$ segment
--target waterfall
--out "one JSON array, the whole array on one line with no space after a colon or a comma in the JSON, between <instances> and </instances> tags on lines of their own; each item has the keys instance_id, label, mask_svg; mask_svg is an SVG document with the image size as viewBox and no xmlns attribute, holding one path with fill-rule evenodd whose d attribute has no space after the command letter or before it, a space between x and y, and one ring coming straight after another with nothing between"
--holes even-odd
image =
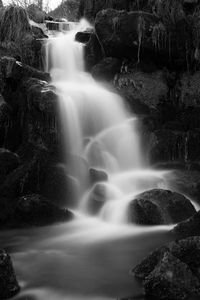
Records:
<instances>
[{"instance_id":1,"label":"waterfall","mask_svg":"<svg viewBox=\"0 0 200 300\"><path fill-rule=\"evenodd\" d=\"M100 208L95 210L99 217L105 220L115 222L124 222L126 218L126 211L128 204L136 194L150 188L154 188L164 185L164 176L162 172L155 172L151 170L146 170L138 132L138 122L137 118L129 113L126 108L123 100L120 96L104 87L102 83L97 82L85 71L84 64L84 48L83 44L76 42L75 37L76 32L86 29L90 26L86 21L82 21L69 32L65 34L61 34L49 40L46 46L46 66L52 77L52 83L56 88L59 97L61 118L64 130L64 141L66 149L66 158L69 153L75 155L85 161L89 168L94 168L103 170L108 174L109 182L101 183L97 183L92 186L86 185L89 182L88 173L83 170L81 164L77 166L71 164L71 172L79 181L82 186L81 193L77 209L87 214L91 213L90 207L92 201L96 201Z\"/></svg>"}]
</instances>

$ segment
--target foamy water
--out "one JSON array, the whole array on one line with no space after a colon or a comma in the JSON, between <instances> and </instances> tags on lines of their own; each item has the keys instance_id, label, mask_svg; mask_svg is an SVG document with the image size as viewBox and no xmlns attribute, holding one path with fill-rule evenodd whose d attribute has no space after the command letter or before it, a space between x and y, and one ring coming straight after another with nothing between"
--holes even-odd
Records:
<instances>
[{"instance_id":1,"label":"foamy water","mask_svg":"<svg viewBox=\"0 0 200 300\"><path fill-rule=\"evenodd\" d=\"M130 274L130 270L151 251L172 239L169 231L173 226L138 226L127 223L127 210L130 202L140 193L153 188L169 188L167 178L171 175L169 171L156 171L150 168L145 158L145 149L141 149L141 143L138 128L138 119L127 111L123 99L112 91L106 89L103 84L95 82L90 75L84 71L84 46L74 40L76 32L91 26L84 20L77 26L73 26L68 34L61 34L49 40L46 46L46 71L50 71L52 78L52 83L56 88L59 97L60 113L63 130L63 141L66 151L66 161L71 162L67 170L79 183L81 192L78 197L74 210L75 220L65 224L29 229L8 231L0 233L1 245L11 253L16 271L22 288L21 293L14 299L21 300L112 300L132 296L139 296L142 300L142 286ZM89 181L87 169L85 165L105 171L108 175L108 182L100 183L100 187L87 185ZM103 205L97 213L92 214L90 208L92 196L99 187L103 194ZM76 160L70 160L71 155L76 155Z\"/></svg>"}]
</instances>

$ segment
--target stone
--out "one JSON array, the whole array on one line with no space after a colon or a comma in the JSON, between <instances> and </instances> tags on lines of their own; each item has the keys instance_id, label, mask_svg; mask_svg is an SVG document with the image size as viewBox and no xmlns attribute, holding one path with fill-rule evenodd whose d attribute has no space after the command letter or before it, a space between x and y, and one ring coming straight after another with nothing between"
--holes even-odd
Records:
<instances>
[{"instance_id":1,"label":"stone","mask_svg":"<svg viewBox=\"0 0 200 300\"><path fill-rule=\"evenodd\" d=\"M79 186L78 182L74 177L69 175L64 165L58 164L60 165L51 166L48 168L45 176L44 183L42 189L42 195L48 199L50 201L56 205L60 207L65 207L69 208L77 206L76 205L77 198Z\"/></svg>"},{"instance_id":2,"label":"stone","mask_svg":"<svg viewBox=\"0 0 200 300\"><path fill-rule=\"evenodd\" d=\"M146 296L155 299L164 299L168 300L173 299L185 299L196 294L197 298L200 294L200 274L199 270L200 264L200 237L189 237L186 239L172 242L157 249L149 255L139 264L132 271L135 277L141 279L143 282Z\"/></svg>"},{"instance_id":3,"label":"stone","mask_svg":"<svg viewBox=\"0 0 200 300\"><path fill-rule=\"evenodd\" d=\"M7 175L5 180L0 185L0 196L3 197L14 200L15 199L23 194L36 193L40 192L43 181L45 171L49 162L50 157L49 153L47 149L44 145L22 144L21 147L22 151L19 155L21 161L20 165Z\"/></svg>"},{"instance_id":4,"label":"stone","mask_svg":"<svg viewBox=\"0 0 200 300\"><path fill-rule=\"evenodd\" d=\"M107 57L102 60L92 68L92 75L96 80L103 81L109 81L114 80L115 75L120 71L121 66L121 62L119 59L110 57Z\"/></svg>"},{"instance_id":5,"label":"stone","mask_svg":"<svg viewBox=\"0 0 200 300\"><path fill-rule=\"evenodd\" d=\"M15 58L7 56L4 56L0 58L0 62L1 76L5 79L11 79L17 81L18 83L21 81L31 77L32 78L36 78L45 81L50 81L50 75L47 73L38 70L34 68L20 62L15 59Z\"/></svg>"},{"instance_id":6,"label":"stone","mask_svg":"<svg viewBox=\"0 0 200 300\"><path fill-rule=\"evenodd\" d=\"M169 169L173 169L173 173L168 176L167 180L170 186L177 191L180 191L192 199L199 203L200 195L200 171L199 166L194 164L194 165L195 166L186 164L181 168L175 165L171 165ZM161 169L163 169L166 167L164 166L165 167Z\"/></svg>"},{"instance_id":7,"label":"stone","mask_svg":"<svg viewBox=\"0 0 200 300\"><path fill-rule=\"evenodd\" d=\"M51 202L50 202L40 195L36 194L24 196L18 199L14 213L13 219L15 220L13 222L15 227L38 226L48 225L54 223L67 221L72 220L73 216L72 213L67 210L60 208Z\"/></svg>"},{"instance_id":8,"label":"stone","mask_svg":"<svg viewBox=\"0 0 200 300\"><path fill-rule=\"evenodd\" d=\"M108 180L108 174L103 170L96 169L94 168L90 168L89 172L90 178L91 183L93 184L97 182L109 181Z\"/></svg>"},{"instance_id":9,"label":"stone","mask_svg":"<svg viewBox=\"0 0 200 300\"><path fill-rule=\"evenodd\" d=\"M200 156L198 151L200 144L200 133L199 129L191 130L187 132L177 131L179 130L159 129L161 130L156 130L150 134L149 145L149 156L151 163L165 162L174 161L186 162L191 161L198 161Z\"/></svg>"},{"instance_id":10,"label":"stone","mask_svg":"<svg viewBox=\"0 0 200 300\"><path fill-rule=\"evenodd\" d=\"M78 42L85 44L85 43L89 42L92 32L90 31L84 31L80 32L77 32L75 36L75 40Z\"/></svg>"},{"instance_id":11,"label":"stone","mask_svg":"<svg viewBox=\"0 0 200 300\"><path fill-rule=\"evenodd\" d=\"M2 148L0 148L0 180L1 184L3 183L6 178L6 176L19 166L20 162L19 156L17 154L10 151L6 149Z\"/></svg>"},{"instance_id":12,"label":"stone","mask_svg":"<svg viewBox=\"0 0 200 300\"><path fill-rule=\"evenodd\" d=\"M145 293L147 297L151 297L156 300L156 299L161 300L170 300L174 299L179 300L186 299L189 295L200 294L200 284L198 279L194 275L188 267L188 266L175 257L169 253L165 253L161 261L149 275L145 278L144 285Z\"/></svg>"},{"instance_id":13,"label":"stone","mask_svg":"<svg viewBox=\"0 0 200 300\"><path fill-rule=\"evenodd\" d=\"M105 52L106 56L111 57L115 57L119 58L123 57L130 58L137 58L141 53L138 52L140 48L140 41L138 31L139 26L141 27L141 31L143 31L143 43L141 48L144 53L144 50L146 54L154 51L154 48L151 35L150 28L156 25L157 19L155 16L148 13L142 12L133 12L119 11L112 9L106 9L108 10L103 10L98 13L95 20L95 27L96 33L101 44ZM145 30L142 29L145 25Z\"/></svg>"},{"instance_id":14,"label":"stone","mask_svg":"<svg viewBox=\"0 0 200 300\"><path fill-rule=\"evenodd\" d=\"M178 193L172 192L168 190L156 189L151 190L138 195L129 205L128 212L128 218L130 222L142 225L154 225L171 224L179 222L185 220L193 215L196 211L194 207L188 199L184 196Z\"/></svg>"},{"instance_id":15,"label":"stone","mask_svg":"<svg viewBox=\"0 0 200 300\"><path fill-rule=\"evenodd\" d=\"M162 99L166 99L169 91L165 77L163 71L146 72L125 66L122 72L116 76L114 82L117 89L123 96L127 101L132 111L136 113L140 112L147 113L156 109L161 100Z\"/></svg>"},{"instance_id":16,"label":"stone","mask_svg":"<svg viewBox=\"0 0 200 300\"><path fill-rule=\"evenodd\" d=\"M94 20L98 12L104 9L112 8L118 10L124 10L128 11L139 10L144 10L149 8L149 11L151 6L150 4L149 6L148 0L140 0L139 2L135 0L125 0L127 1L121 0L81 0L79 11L80 17L84 17L92 21Z\"/></svg>"},{"instance_id":17,"label":"stone","mask_svg":"<svg viewBox=\"0 0 200 300\"><path fill-rule=\"evenodd\" d=\"M172 231L173 234L179 238L183 238L191 236L200 236L200 211L199 211L196 213L188 219L184 221L177 224Z\"/></svg>"},{"instance_id":18,"label":"stone","mask_svg":"<svg viewBox=\"0 0 200 300\"><path fill-rule=\"evenodd\" d=\"M86 42L85 49L85 62L86 68L89 72L90 71L92 67L98 63L103 57L103 50L95 33L93 33L90 38L90 39L87 44Z\"/></svg>"},{"instance_id":19,"label":"stone","mask_svg":"<svg viewBox=\"0 0 200 300\"><path fill-rule=\"evenodd\" d=\"M15 271L14 271L11 259L8 253L4 250L0 250L0 299L7 299L13 297L19 292L20 288L16 278Z\"/></svg>"},{"instance_id":20,"label":"stone","mask_svg":"<svg viewBox=\"0 0 200 300\"><path fill-rule=\"evenodd\" d=\"M23 105L22 109L26 109L26 116L24 127L24 139L37 144L40 139L48 148L59 143L61 135L59 120L59 106L58 97L53 86L50 86L47 82L43 81L33 78L30 79L25 80L23 84L23 90L26 96L24 105Z\"/></svg>"},{"instance_id":21,"label":"stone","mask_svg":"<svg viewBox=\"0 0 200 300\"><path fill-rule=\"evenodd\" d=\"M200 106L200 85L199 81L200 77L200 72L198 71L194 73L183 73L182 77L181 75L180 81L177 82L176 89L177 93L181 94L180 95L179 100L180 98L180 105L184 105L184 107L194 107L196 108Z\"/></svg>"}]
</instances>

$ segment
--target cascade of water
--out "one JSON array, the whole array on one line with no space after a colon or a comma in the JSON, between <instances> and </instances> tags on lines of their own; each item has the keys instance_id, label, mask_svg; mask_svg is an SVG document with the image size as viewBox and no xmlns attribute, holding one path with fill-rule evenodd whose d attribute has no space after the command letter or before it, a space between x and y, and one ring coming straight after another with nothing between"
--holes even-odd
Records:
<instances>
[{"instance_id":1,"label":"cascade of water","mask_svg":"<svg viewBox=\"0 0 200 300\"><path fill-rule=\"evenodd\" d=\"M75 41L75 32L88 28L89 24L84 20L67 34L61 34L56 37L49 40L46 47L46 57L47 61L46 65L52 76L53 82L59 95L61 111L61 116L65 133L65 141L67 151L82 157L87 163L89 167L103 169L108 173L110 180L105 185L100 184L88 191L85 190L84 201L78 206L87 211L94 193L98 199L102 200L103 206L99 216L116 222L124 220L125 209L134 195L148 187L152 188L157 187L162 179L161 175L156 175L152 177L153 171L149 173L144 170L144 162L140 145L140 139L137 130L137 119L132 117L126 109L121 97L114 93L106 89L99 83L95 82L89 74L84 71L84 46ZM79 180L80 166L73 173ZM112 197L110 191L114 191ZM149 175L154 179L150 180ZM86 172L84 177L87 177Z\"/></svg>"}]
</instances>

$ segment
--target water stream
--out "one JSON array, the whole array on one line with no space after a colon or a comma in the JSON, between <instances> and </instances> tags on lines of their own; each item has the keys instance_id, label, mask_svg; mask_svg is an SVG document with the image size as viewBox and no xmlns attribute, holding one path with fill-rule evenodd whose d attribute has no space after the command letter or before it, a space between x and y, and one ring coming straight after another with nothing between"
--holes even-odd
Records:
<instances>
[{"instance_id":1,"label":"water stream","mask_svg":"<svg viewBox=\"0 0 200 300\"><path fill-rule=\"evenodd\" d=\"M140 285L129 273L130 269L136 264L150 251L171 239L169 232L170 226L142 227L128 224L126 214L129 202L139 193L154 188L168 188L166 177L169 172L152 170L145 158L144 152L141 147L137 118L128 112L121 97L104 87L103 83L98 83L93 80L90 74L86 73L84 67L84 46L74 40L76 32L90 26L84 21L76 27L72 27L70 32L66 34L61 34L49 40L46 47L46 67L52 76L52 83L56 88L59 97L60 111L63 128L63 139L66 150L66 162L71 155L75 155L83 163L77 164L72 161L68 170L80 183L80 193L74 209L77 218L70 223L40 228L13 231L0 234L3 245L12 255L17 274L23 288L20 295L15 299L32 300L99 300L116 299L130 295L141 296L142 290ZM99 186L89 186L88 174L82 166L86 164L90 168L96 168L105 171L108 175L108 182L100 183L100 190L103 191L104 199L101 209L95 214L91 214L90 206L94 191Z\"/></svg>"}]
</instances>

